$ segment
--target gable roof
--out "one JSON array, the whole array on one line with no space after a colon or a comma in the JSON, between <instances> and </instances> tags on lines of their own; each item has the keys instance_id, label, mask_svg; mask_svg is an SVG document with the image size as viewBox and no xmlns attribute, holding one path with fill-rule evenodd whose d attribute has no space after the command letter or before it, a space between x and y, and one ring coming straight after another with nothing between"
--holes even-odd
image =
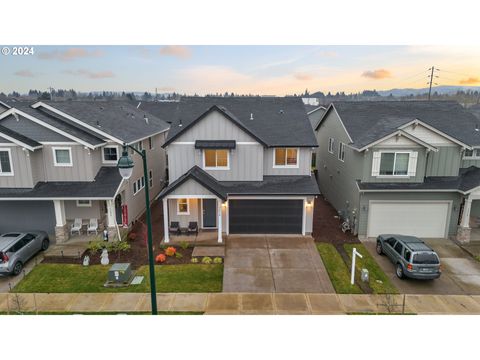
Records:
<instances>
[{"instance_id":1,"label":"gable roof","mask_svg":"<svg viewBox=\"0 0 480 360\"><path fill-rule=\"evenodd\" d=\"M464 109L459 103L452 101L366 101L352 102L343 101L332 103L316 128L317 130L330 111L336 110L347 132L352 140L351 146L358 149L362 148L383 137L396 131L405 124L418 120L446 135L467 146L480 145L480 133L475 130L477 121L473 114Z\"/></svg>"},{"instance_id":2,"label":"gable roof","mask_svg":"<svg viewBox=\"0 0 480 360\"><path fill-rule=\"evenodd\" d=\"M34 150L42 147L42 145L36 141L16 132L12 130L1 125L0 126L0 136L4 139L10 140L11 141L30 150Z\"/></svg>"},{"instance_id":3,"label":"gable roof","mask_svg":"<svg viewBox=\"0 0 480 360\"><path fill-rule=\"evenodd\" d=\"M172 121L172 125L166 142L166 146L212 111L218 111L262 144L268 147L282 146L317 147L317 142L301 98L285 97L185 97L180 100L173 112L171 104L166 106L170 107L171 115L175 117ZM162 103L153 103L162 108Z\"/></svg>"}]
</instances>

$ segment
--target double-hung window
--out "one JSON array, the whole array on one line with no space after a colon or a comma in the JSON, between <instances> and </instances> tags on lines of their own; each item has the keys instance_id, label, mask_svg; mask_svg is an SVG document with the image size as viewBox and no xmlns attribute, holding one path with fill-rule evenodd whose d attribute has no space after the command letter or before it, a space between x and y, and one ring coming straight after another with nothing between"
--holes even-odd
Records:
<instances>
[{"instance_id":1,"label":"double-hung window","mask_svg":"<svg viewBox=\"0 0 480 360\"><path fill-rule=\"evenodd\" d=\"M188 215L190 214L189 210L189 206L188 199L178 199L177 202L177 215Z\"/></svg>"},{"instance_id":2,"label":"double-hung window","mask_svg":"<svg viewBox=\"0 0 480 360\"><path fill-rule=\"evenodd\" d=\"M71 148L69 147L53 147L54 166L61 167L69 167L73 166Z\"/></svg>"},{"instance_id":3,"label":"double-hung window","mask_svg":"<svg viewBox=\"0 0 480 360\"><path fill-rule=\"evenodd\" d=\"M9 149L0 149L0 176L9 176L13 175L13 170L11 156L11 150Z\"/></svg>"},{"instance_id":4,"label":"double-hung window","mask_svg":"<svg viewBox=\"0 0 480 360\"><path fill-rule=\"evenodd\" d=\"M103 162L106 163L116 163L118 160L118 146L114 145L108 145L110 146L105 146L103 149Z\"/></svg>"},{"instance_id":5,"label":"double-hung window","mask_svg":"<svg viewBox=\"0 0 480 360\"><path fill-rule=\"evenodd\" d=\"M225 149L205 149L204 152L204 169L229 169L229 150Z\"/></svg>"},{"instance_id":6,"label":"double-hung window","mask_svg":"<svg viewBox=\"0 0 480 360\"><path fill-rule=\"evenodd\" d=\"M298 168L298 162L299 148L274 148L274 155L273 168Z\"/></svg>"},{"instance_id":7,"label":"double-hung window","mask_svg":"<svg viewBox=\"0 0 480 360\"><path fill-rule=\"evenodd\" d=\"M409 162L410 152L382 152L381 154L379 175L392 176L404 176L408 175Z\"/></svg>"},{"instance_id":8,"label":"double-hung window","mask_svg":"<svg viewBox=\"0 0 480 360\"><path fill-rule=\"evenodd\" d=\"M329 138L328 145L328 152L332 154L334 153L334 138Z\"/></svg>"},{"instance_id":9,"label":"double-hung window","mask_svg":"<svg viewBox=\"0 0 480 360\"><path fill-rule=\"evenodd\" d=\"M343 162L344 162L345 158L345 144L341 142L339 142L339 146L338 159Z\"/></svg>"}]
</instances>

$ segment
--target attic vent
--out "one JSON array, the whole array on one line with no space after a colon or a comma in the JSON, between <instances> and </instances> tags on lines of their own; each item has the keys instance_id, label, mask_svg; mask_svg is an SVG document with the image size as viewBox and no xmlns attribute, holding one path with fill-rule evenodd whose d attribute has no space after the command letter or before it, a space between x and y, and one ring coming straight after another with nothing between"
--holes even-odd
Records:
<instances>
[{"instance_id":1,"label":"attic vent","mask_svg":"<svg viewBox=\"0 0 480 360\"><path fill-rule=\"evenodd\" d=\"M253 113L251 113L250 116L250 120L254 120Z\"/></svg>"}]
</instances>

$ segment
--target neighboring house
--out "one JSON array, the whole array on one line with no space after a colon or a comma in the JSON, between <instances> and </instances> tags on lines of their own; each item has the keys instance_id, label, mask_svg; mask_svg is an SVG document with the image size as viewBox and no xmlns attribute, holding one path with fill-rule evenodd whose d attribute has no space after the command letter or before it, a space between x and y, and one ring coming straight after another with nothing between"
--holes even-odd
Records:
<instances>
[{"instance_id":1,"label":"neighboring house","mask_svg":"<svg viewBox=\"0 0 480 360\"><path fill-rule=\"evenodd\" d=\"M394 102L335 102L329 106L315 130L319 146L317 153L318 180L322 193L353 225L354 232L363 237L374 237L382 233L397 233L430 238L444 238L455 235L460 242L480 238L480 134L476 118L455 102L398 101Z\"/></svg>"},{"instance_id":2,"label":"neighboring house","mask_svg":"<svg viewBox=\"0 0 480 360\"><path fill-rule=\"evenodd\" d=\"M92 218L97 218L100 231L106 228L112 236L118 232L118 225L129 226L145 211L144 186L150 186L151 199L158 195L166 181L166 158L163 146L169 125L156 117L134 107L120 103L110 102L74 101L58 102L40 101L35 103L16 102L0 106L3 110L0 114L0 233L8 231L45 230L60 243L67 240L70 234L70 225L76 217L88 222ZM122 180L116 167L124 143L131 144L147 151L149 177L144 180L141 156L131 153L135 164L131 180Z\"/></svg>"},{"instance_id":3,"label":"neighboring house","mask_svg":"<svg viewBox=\"0 0 480 360\"><path fill-rule=\"evenodd\" d=\"M163 199L165 234L165 242L169 241L168 226L171 221L179 222L181 227L187 227L189 222L196 221L201 229L215 229L221 243L223 234L264 234L268 233L285 234L311 234L312 228L314 198L320 193L315 179L311 174L311 158L313 149L317 146L315 136L300 98L270 98L262 97L202 98L193 97L181 99L165 144L169 165L169 186L159 195Z\"/></svg>"},{"instance_id":4,"label":"neighboring house","mask_svg":"<svg viewBox=\"0 0 480 360\"><path fill-rule=\"evenodd\" d=\"M312 127L315 129L318 124L326 111L326 107L322 106L312 106L304 105L307 110L307 114L310 120Z\"/></svg>"}]
</instances>

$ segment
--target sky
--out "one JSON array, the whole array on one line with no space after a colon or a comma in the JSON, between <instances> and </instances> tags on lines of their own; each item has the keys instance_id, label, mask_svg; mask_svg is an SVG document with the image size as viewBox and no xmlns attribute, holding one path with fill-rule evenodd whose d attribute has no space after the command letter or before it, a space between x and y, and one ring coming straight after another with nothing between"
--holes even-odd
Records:
<instances>
[{"instance_id":1,"label":"sky","mask_svg":"<svg viewBox=\"0 0 480 360\"><path fill-rule=\"evenodd\" d=\"M57 89L74 89L81 92L98 91L124 91L173 92L202 95L216 93L233 92L238 94L283 95L299 94L308 89L311 94L316 91L331 92L344 91L348 93L366 90L386 90L394 88L426 88L431 65L439 69L434 80L438 85L480 86L480 47L454 46L242 46L169 46L33 46L34 55L12 56L12 46L9 55L0 55L0 92L9 93L14 90L23 93L31 89L46 90L50 87Z\"/></svg>"}]
</instances>

